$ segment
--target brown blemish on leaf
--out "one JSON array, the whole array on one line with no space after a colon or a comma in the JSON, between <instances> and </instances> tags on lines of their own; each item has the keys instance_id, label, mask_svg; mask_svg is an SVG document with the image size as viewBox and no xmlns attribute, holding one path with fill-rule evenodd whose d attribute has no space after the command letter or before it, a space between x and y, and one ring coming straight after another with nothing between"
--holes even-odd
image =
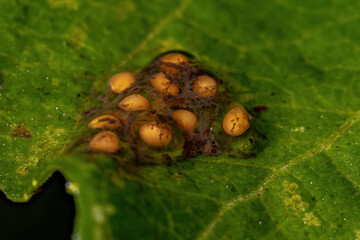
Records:
<instances>
[{"instance_id":1,"label":"brown blemish on leaf","mask_svg":"<svg viewBox=\"0 0 360 240\"><path fill-rule=\"evenodd\" d=\"M259 113L267 109L267 106L256 106L255 108L254 106L254 111L257 113Z\"/></svg>"},{"instance_id":2,"label":"brown blemish on leaf","mask_svg":"<svg viewBox=\"0 0 360 240\"><path fill-rule=\"evenodd\" d=\"M28 129L24 127L18 126L14 128L12 132L12 136L15 138L31 138L32 136L31 131Z\"/></svg>"},{"instance_id":3,"label":"brown blemish on leaf","mask_svg":"<svg viewBox=\"0 0 360 240\"><path fill-rule=\"evenodd\" d=\"M84 116L93 114L99 111L98 110L97 108L89 108L89 109L83 112L82 115Z\"/></svg>"}]
</instances>

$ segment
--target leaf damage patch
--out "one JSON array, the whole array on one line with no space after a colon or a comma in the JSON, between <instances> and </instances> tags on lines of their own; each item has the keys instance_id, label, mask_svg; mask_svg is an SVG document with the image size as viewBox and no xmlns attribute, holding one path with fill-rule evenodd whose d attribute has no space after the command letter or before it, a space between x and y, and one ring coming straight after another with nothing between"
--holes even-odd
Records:
<instances>
[{"instance_id":1,"label":"leaf damage patch","mask_svg":"<svg viewBox=\"0 0 360 240\"><path fill-rule=\"evenodd\" d=\"M283 183L283 192L289 195L289 197L286 197L283 202L286 207L292 211L294 216L298 216L303 215L302 219L303 223L309 226L314 226L319 227L321 224L321 222L318 217L317 218L313 212L314 211L306 212L307 208L308 210L309 204L305 202L304 202L301 195L295 191L299 188L298 184L293 182L289 183L286 179Z\"/></svg>"},{"instance_id":2,"label":"leaf damage patch","mask_svg":"<svg viewBox=\"0 0 360 240\"><path fill-rule=\"evenodd\" d=\"M177 159L193 157L198 154L211 155L225 154L239 158L255 156L254 145L264 138L251 123L254 117L246 109L239 100L234 98L226 86L223 80L203 67L191 54L172 50L155 58L138 73L124 72L118 73L110 78L108 92L100 98L103 104L96 112L93 108L85 114L93 117L88 126L93 129L90 133L88 139L90 139L89 148L90 152L98 151L116 155L126 152L138 163L152 164L162 162L167 155L165 163L170 159ZM109 115L115 117L121 125L115 127L111 123L97 120ZM99 140L99 135L106 133L110 137ZM119 143L109 131L114 132L119 139ZM109 144L113 143L114 147L108 148Z\"/></svg>"}]
</instances>

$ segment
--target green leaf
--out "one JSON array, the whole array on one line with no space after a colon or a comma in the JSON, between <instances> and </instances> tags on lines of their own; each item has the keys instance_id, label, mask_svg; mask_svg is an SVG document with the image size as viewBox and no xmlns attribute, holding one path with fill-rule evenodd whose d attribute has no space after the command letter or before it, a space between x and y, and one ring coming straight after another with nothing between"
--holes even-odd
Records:
<instances>
[{"instance_id":1,"label":"green leaf","mask_svg":"<svg viewBox=\"0 0 360 240\"><path fill-rule=\"evenodd\" d=\"M11 1L1 0L0 8L0 188L10 200L27 201L33 193L57 169L68 179L67 189L74 195L77 211L74 233L74 239L316 239L360 239L359 176L360 84L359 1L237 1L233 0L221 1L95 1L71 0ZM246 159L232 158L225 155L214 157L202 156L175 162L167 166L133 166L130 158L119 162L100 155L85 155L73 150L73 145L87 131L81 113L90 107L98 106L97 94L106 91L108 78L113 74L125 70L138 71L159 53L175 49L190 52L212 71L223 79L232 93L249 109L260 105L268 108L255 117L253 124L267 139L264 149L257 152L257 157Z\"/></svg>"}]
</instances>

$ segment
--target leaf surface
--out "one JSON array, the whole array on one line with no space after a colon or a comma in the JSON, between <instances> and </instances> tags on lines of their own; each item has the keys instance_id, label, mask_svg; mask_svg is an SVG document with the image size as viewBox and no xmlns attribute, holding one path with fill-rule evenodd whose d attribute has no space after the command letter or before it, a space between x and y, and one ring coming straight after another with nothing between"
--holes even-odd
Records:
<instances>
[{"instance_id":1,"label":"leaf surface","mask_svg":"<svg viewBox=\"0 0 360 240\"><path fill-rule=\"evenodd\" d=\"M63 0L22 1L0 1L0 186L10 200L27 201L38 187L57 169L70 181L66 188L75 196L77 211L74 239L334 239L354 239L360 237L359 218L359 173L360 87L359 2L297 1L163 1L73 1ZM174 49L190 52L212 71L224 79L231 92L249 109L259 106L268 107L255 118L253 123L259 131L267 137L266 146L253 158L241 159L224 156L212 157L201 156L176 162L168 166L140 166L132 168L128 158L121 165L106 157L97 155L89 156L73 151L73 145L87 129L81 113L90 107L98 107L97 94L106 91L108 78L115 73L123 71L138 71L159 53ZM13 137L14 131L19 134L31 131L31 137Z\"/></svg>"}]
</instances>

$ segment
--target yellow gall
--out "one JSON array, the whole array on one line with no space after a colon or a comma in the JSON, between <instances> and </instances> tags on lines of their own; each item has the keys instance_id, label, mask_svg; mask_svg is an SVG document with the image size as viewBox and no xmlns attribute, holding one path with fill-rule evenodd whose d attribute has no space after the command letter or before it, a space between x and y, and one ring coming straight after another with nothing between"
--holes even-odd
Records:
<instances>
[{"instance_id":1,"label":"yellow gall","mask_svg":"<svg viewBox=\"0 0 360 240\"><path fill-rule=\"evenodd\" d=\"M201 97L210 97L216 95L217 91L217 84L214 78L204 75L200 75L194 83L193 88L193 92L197 92Z\"/></svg>"},{"instance_id":2,"label":"yellow gall","mask_svg":"<svg viewBox=\"0 0 360 240\"><path fill-rule=\"evenodd\" d=\"M151 83L154 88L160 92L166 95L173 95L175 96L179 94L180 89L178 85L174 83L170 83L172 82L166 77L164 73L159 73L154 75L153 75L151 79Z\"/></svg>"},{"instance_id":3,"label":"yellow gall","mask_svg":"<svg viewBox=\"0 0 360 240\"><path fill-rule=\"evenodd\" d=\"M170 143L172 139L172 131L170 127L166 124L161 123L154 121L153 122L149 122L142 125L139 131L139 134L142 139L148 144L154 146L164 146Z\"/></svg>"},{"instance_id":4,"label":"yellow gall","mask_svg":"<svg viewBox=\"0 0 360 240\"><path fill-rule=\"evenodd\" d=\"M160 66L160 67L165 73L169 75L176 74L180 72L180 70L173 66L171 66L171 64L180 65L185 64L183 65L188 65L190 62L189 58L188 58L182 54L178 53L170 53L160 58L160 61L163 62Z\"/></svg>"},{"instance_id":5,"label":"yellow gall","mask_svg":"<svg viewBox=\"0 0 360 240\"><path fill-rule=\"evenodd\" d=\"M127 89L132 86L135 82L135 76L133 73L129 72L123 72L121 73L115 74L115 75L111 77L109 81L109 85L112 91L116 93L119 93Z\"/></svg>"},{"instance_id":6,"label":"yellow gall","mask_svg":"<svg viewBox=\"0 0 360 240\"><path fill-rule=\"evenodd\" d=\"M146 98L141 95L137 94L133 94L126 97L119 102L118 107L128 111L140 111L149 110L150 108L150 103Z\"/></svg>"},{"instance_id":7,"label":"yellow gall","mask_svg":"<svg viewBox=\"0 0 360 240\"><path fill-rule=\"evenodd\" d=\"M229 135L234 136L238 136L242 134L250 127L250 123L247 111L241 107L237 107L232 109L225 115L223 122L223 128L225 132Z\"/></svg>"},{"instance_id":8,"label":"yellow gall","mask_svg":"<svg viewBox=\"0 0 360 240\"><path fill-rule=\"evenodd\" d=\"M89 147L94 150L111 153L114 153L118 151L119 149L119 141L117 137L114 132L108 131L104 131L100 132L93 137L89 144Z\"/></svg>"},{"instance_id":9,"label":"yellow gall","mask_svg":"<svg viewBox=\"0 0 360 240\"><path fill-rule=\"evenodd\" d=\"M190 131L194 131L196 127L197 119L195 114L189 111L185 110L178 110L173 112L172 116L175 122L181 129Z\"/></svg>"},{"instance_id":10,"label":"yellow gall","mask_svg":"<svg viewBox=\"0 0 360 240\"><path fill-rule=\"evenodd\" d=\"M121 123L119 119L117 117L110 115L103 115L98 117L97 117L91 121L88 125L89 128L105 128L109 129L114 130L120 127Z\"/></svg>"}]
</instances>

